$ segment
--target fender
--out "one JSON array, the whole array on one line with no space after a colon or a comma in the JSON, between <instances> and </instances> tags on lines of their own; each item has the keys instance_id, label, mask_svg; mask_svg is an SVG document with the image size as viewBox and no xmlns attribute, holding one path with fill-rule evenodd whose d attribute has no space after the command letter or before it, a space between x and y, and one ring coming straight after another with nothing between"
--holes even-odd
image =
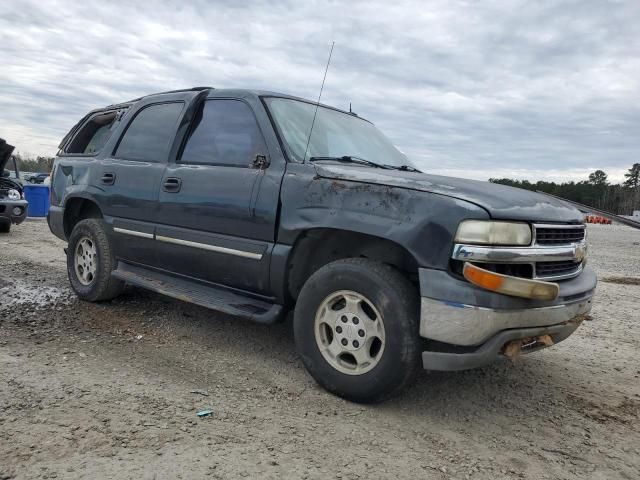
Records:
<instances>
[{"instance_id":1,"label":"fender","mask_svg":"<svg viewBox=\"0 0 640 480\"><path fill-rule=\"evenodd\" d=\"M486 210L468 201L427 192L392 186L323 178L318 176L312 164L290 164L287 168L281 191L282 207L277 242L292 246L304 231L315 228L330 228L366 234L390 240L404 247L416 260L419 266L447 270L452 241L460 221L464 219L488 219L489 215Z\"/></svg>"}]
</instances>

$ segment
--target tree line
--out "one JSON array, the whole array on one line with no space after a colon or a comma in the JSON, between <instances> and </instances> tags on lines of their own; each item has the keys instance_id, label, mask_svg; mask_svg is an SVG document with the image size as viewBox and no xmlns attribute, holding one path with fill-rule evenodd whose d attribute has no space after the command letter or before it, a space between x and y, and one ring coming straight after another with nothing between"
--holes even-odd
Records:
<instances>
[{"instance_id":1,"label":"tree line","mask_svg":"<svg viewBox=\"0 0 640 480\"><path fill-rule=\"evenodd\" d=\"M533 183L527 180L515 180L507 178L489 178L490 182L521 188L533 191L540 191L561 197L619 215L631 215L634 210L640 210L640 163L634 163L625 175L625 181L620 184L613 184L609 183L607 174L601 170L596 170L590 174L587 180L576 182L572 181L560 183L541 181Z\"/></svg>"},{"instance_id":2,"label":"tree line","mask_svg":"<svg viewBox=\"0 0 640 480\"><path fill-rule=\"evenodd\" d=\"M17 153L12 156L16 159L18 168L20 172L47 173L51 171L55 158L42 156L32 157L27 156Z\"/></svg>"}]
</instances>

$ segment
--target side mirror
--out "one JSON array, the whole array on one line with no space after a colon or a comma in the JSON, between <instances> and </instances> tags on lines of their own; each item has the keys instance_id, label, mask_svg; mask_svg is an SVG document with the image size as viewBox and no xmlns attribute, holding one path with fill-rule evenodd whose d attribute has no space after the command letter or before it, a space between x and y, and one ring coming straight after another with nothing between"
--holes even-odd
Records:
<instances>
[{"instance_id":1,"label":"side mirror","mask_svg":"<svg viewBox=\"0 0 640 480\"><path fill-rule=\"evenodd\" d=\"M3 178L7 178L10 177L10 171L8 170L3 170L1 173L1 177Z\"/></svg>"}]
</instances>

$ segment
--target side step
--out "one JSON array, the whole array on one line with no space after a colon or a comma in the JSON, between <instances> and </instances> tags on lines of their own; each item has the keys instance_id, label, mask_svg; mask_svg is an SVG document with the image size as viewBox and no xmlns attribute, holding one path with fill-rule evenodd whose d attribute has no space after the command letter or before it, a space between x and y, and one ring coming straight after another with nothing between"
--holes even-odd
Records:
<instances>
[{"instance_id":1,"label":"side step","mask_svg":"<svg viewBox=\"0 0 640 480\"><path fill-rule=\"evenodd\" d=\"M181 300L225 313L231 315L245 318L259 323L270 324L278 322L281 318L283 310L281 305L274 304L229 291L224 289L187 280L151 270L119 262L117 269L112 272L112 276L132 285L140 287Z\"/></svg>"}]
</instances>

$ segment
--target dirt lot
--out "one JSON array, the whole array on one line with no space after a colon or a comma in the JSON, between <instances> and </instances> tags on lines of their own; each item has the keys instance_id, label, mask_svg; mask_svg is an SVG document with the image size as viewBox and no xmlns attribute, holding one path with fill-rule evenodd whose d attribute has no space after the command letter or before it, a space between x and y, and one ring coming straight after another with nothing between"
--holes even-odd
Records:
<instances>
[{"instance_id":1,"label":"dirt lot","mask_svg":"<svg viewBox=\"0 0 640 480\"><path fill-rule=\"evenodd\" d=\"M399 398L380 405L365 407L343 401L322 391L306 373L294 350L290 323L267 327L236 320L204 309L132 288L115 301L92 305L76 300L68 288L62 242L54 238L43 221L28 221L0 238L0 478L298 478L419 478L640 479L640 263L640 231L618 226L589 226L590 260L601 278L592 318L563 344L520 359L516 365L504 363L473 371L449 374L423 372L415 386ZM196 412L208 407L213 415L198 419Z\"/></svg>"}]
</instances>

